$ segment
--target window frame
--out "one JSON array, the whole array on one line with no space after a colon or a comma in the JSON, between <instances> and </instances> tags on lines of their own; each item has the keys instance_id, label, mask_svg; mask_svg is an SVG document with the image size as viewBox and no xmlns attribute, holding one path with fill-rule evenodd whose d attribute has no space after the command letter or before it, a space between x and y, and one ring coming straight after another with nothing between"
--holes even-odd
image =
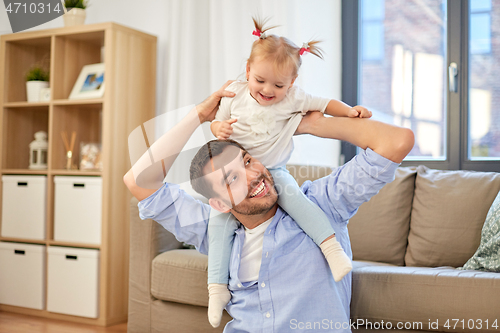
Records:
<instances>
[{"instance_id":1,"label":"window frame","mask_svg":"<svg viewBox=\"0 0 500 333\"><path fill-rule=\"evenodd\" d=\"M446 170L467 170L500 172L500 160L469 160L468 155L468 102L469 84L468 80L469 8L469 0L447 0L447 64L454 62L458 64L458 83L457 92L449 92L449 82L447 82L447 114L446 133L445 137L446 157L445 161L425 160L406 160L401 163L402 166L424 165L430 168ZM350 105L358 105L358 100L360 64L359 25L361 21L360 4L361 0L342 0L342 100ZM347 161L354 157L357 152L357 147L347 142L342 142L341 147L342 160Z\"/></svg>"}]
</instances>

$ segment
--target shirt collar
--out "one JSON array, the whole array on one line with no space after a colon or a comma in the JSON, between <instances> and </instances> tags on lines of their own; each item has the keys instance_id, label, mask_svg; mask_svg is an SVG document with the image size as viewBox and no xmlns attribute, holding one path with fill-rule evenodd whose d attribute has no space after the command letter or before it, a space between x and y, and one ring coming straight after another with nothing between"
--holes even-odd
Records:
<instances>
[{"instance_id":1,"label":"shirt collar","mask_svg":"<svg viewBox=\"0 0 500 333\"><path fill-rule=\"evenodd\" d=\"M243 226L247 234L254 234L263 233L267 228L273 219L275 217L273 216L259 225L254 228L250 229L244 226Z\"/></svg>"}]
</instances>

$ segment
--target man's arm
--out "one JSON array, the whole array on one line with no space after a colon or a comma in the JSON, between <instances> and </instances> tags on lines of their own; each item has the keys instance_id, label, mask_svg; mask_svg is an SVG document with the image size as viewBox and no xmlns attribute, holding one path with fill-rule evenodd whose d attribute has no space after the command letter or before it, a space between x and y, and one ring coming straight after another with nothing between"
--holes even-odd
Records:
<instances>
[{"instance_id":1,"label":"man's arm","mask_svg":"<svg viewBox=\"0 0 500 333\"><path fill-rule=\"evenodd\" d=\"M232 81L228 81L217 91L196 107L172 129L157 140L141 157L123 177L124 182L133 195L140 201L148 197L159 189L163 184L163 180L168 172L175 159L196 129L203 122L213 120L218 109L221 97L233 97L234 93L224 90Z\"/></svg>"},{"instance_id":2,"label":"man's arm","mask_svg":"<svg viewBox=\"0 0 500 333\"><path fill-rule=\"evenodd\" d=\"M396 163L401 163L405 156L410 152L414 145L414 133L409 129L384 123L369 119L365 119L341 117L325 117L319 112L308 112L303 118L297 129L296 134L311 134L320 137L336 139L347 141L363 149L370 148L380 155Z\"/></svg>"},{"instance_id":3,"label":"man's arm","mask_svg":"<svg viewBox=\"0 0 500 333\"><path fill-rule=\"evenodd\" d=\"M394 178L395 171L398 165L411 150L414 143L414 136L412 130L368 119L329 117L325 117L319 112L309 112L303 119L297 130L298 134L308 133L322 137L338 139L347 141L366 150L361 154L357 155L349 162L335 169L330 176L321 179L311 184L311 193L322 193L326 190L327 195L314 195L319 205L326 211L330 210L336 223L345 223L354 215L360 205L367 201L381 189L386 183L391 182Z\"/></svg>"}]
</instances>

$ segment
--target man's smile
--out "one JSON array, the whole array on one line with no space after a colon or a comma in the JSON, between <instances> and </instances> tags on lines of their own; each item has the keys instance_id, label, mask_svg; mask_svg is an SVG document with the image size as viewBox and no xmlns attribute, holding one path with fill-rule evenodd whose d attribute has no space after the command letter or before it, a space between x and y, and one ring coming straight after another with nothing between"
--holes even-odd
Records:
<instances>
[{"instance_id":1,"label":"man's smile","mask_svg":"<svg viewBox=\"0 0 500 333\"><path fill-rule=\"evenodd\" d=\"M264 178L251 192L249 196L251 198L259 198L265 196L269 191L269 187Z\"/></svg>"}]
</instances>

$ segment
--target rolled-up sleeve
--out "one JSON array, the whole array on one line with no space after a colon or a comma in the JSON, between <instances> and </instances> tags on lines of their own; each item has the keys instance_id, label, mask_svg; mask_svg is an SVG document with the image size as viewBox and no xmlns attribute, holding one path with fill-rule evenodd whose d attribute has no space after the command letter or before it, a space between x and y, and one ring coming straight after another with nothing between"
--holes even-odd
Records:
<instances>
[{"instance_id":1,"label":"rolled-up sleeve","mask_svg":"<svg viewBox=\"0 0 500 333\"><path fill-rule=\"evenodd\" d=\"M310 184L307 189L308 196L313 197L318 204L325 210L330 211L337 223L347 223L350 218L354 215L361 204L369 200L373 195L377 194L382 187L394 180L396 170L399 164L387 159L368 148L360 154L356 155L352 160L342 166L337 168L328 176Z\"/></svg>"},{"instance_id":2,"label":"rolled-up sleeve","mask_svg":"<svg viewBox=\"0 0 500 333\"><path fill-rule=\"evenodd\" d=\"M188 194L177 185L165 183L161 188L138 204L140 217L142 219L153 219L174 235L178 241L194 245L200 253L208 254L207 226L211 207L195 199Z\"/></svg>"}]
</instances>

